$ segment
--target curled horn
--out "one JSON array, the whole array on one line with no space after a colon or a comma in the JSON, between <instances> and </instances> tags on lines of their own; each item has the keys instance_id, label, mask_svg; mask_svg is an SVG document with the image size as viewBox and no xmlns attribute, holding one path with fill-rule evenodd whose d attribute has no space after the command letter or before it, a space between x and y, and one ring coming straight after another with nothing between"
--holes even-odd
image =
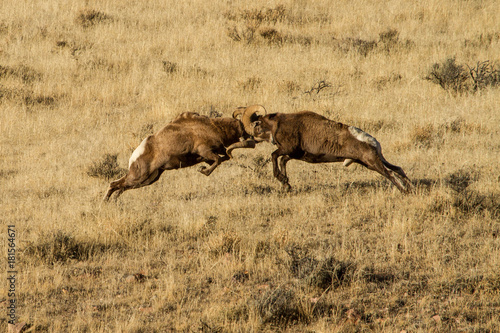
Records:
<instances>
[{"instance_id":1,"label":"curled horn","mask_svg":"<svg viewBox=\"0 0 500 333\"><path fill-rule=\"evenodd\" d=\"M251 127L251 123L257 120L258 116L263 116L267 113L264 107L260 105L253 105L251 106L246 108L242 111L241 111L239 110L242 108L238 108L233 114L233 118L234 117L236 112L238 116L240 112L242 112L241 121L243 124L246 132L251 135L253 136L254 135L254 131L252 125Z\"/></svg>"},{"instance_id":2,"label":"curled horn","mask_svg":"<svg viewBox=\"0 0 500 333\"><path fill-rule=\"evenodd\" d=\"M246 109L246 107L238 107L233 113L233 115L232 113L233 118L237 119L237 117L242 115Z\"/></svg>"}]
</instances>

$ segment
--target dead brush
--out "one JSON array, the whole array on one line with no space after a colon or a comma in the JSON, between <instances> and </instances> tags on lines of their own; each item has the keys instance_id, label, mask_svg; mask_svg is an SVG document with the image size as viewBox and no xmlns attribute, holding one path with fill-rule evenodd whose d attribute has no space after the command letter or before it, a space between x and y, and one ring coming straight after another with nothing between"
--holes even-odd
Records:
<instances>
[{"instance_id":1,"label":"dead brush","mask_svg":"<svg viewBox=\"0 0 500 333\"><path fill-rule=\"evenodd\" d=\"M455 58L453 57L447 59L441 63L437 63L433 64L429 73L423 78L439 85L445 90L450 91L452 94L457 95L468 93L474 93L487 88L494 88L500 86L500 66L489 61L478 61L474 67L467 65L457 64Z\"/></svg>"},{"instance_id":2,"label":"dead brush","mask_svg":"<svg viewBox=\"0 0 500 333\"><path fill-rule=\"evenodd\" d=\"M481 126L467 122L464 118L460 117L456 117L438 127L438 130L442 132L458 134L470 134L474 132L480 132L484 130Z\"/></svg>"},{"instance_id":3,"label":"dead brush","mask_svg":"<svg viewBox=\"0 0 500 333\"><path fill-rule=\"evenodd\" d=\"M340 261L332 257L328 257L327 259L321 260L315 268L307 278L307 283L312 286L325 290L331 288L335 289L345 285L348 285L352 279L355 267L352 263Z\"/></svg>"},{"instance_id":4,"label":"dead brush","mask_svg":"<svg viewBox=\"0 0 500 333\"><path fill-rule=\"evenodd\" d=\"M102 178L108 180L116 177L125 173L127 170L118 166L117 158L117 154L105 154L101 159L101 160L93 162L87 169L87 175L91 177L98 178Z\"/></svg>"},{"instance_id":5,"label":"dead brush","mask_svg":"<svg viewBox=\"0 0 500 333\"><path fill-rule=\"evenodd\" d=\"M254 9L242 10L234 12L229 11L224 14L224 16L227 20L236 21L242 20L245 21L253 21L259 23L265 22L274 23L280 22L284 20L287 16L287 11L284 5L280 4L273 8L268 7L264 7L259 9Z\"/></svg>"},{"instance_id":6,"label":"dead brush","mask_svg":"<svg viewBox=\"0 0 500 333\"><path fill-rule=\"evenodd\" d=\"M487 214L494 218L500 218L500 195L493 193L484 194L471 190L463 190L462 192L458 192L454 194L451 204L459 213L465 216L480 215Z\"/></svg>"},{"instance_id":7,"label":"dead brush","mask_svg":"<svg viewBox=\"0 0 500 333\"><path fill-rule=\"evenodd\" d=\"M331 88L333 84L325 80L320 80L313 84L312 87L308 90L304 91L304 94L309 94L310 96L313 92L317 94L316 95L320 93L323 89Z\"/></svg>"},{"instance_id":8,"label":"dead brush","mask_svg":"<svg viewBox=\"0 0 500 333\"><path fill-rule=\"evenodd\" d=\"M227 20L237 22L227 29L227 36L234 41L239 42L243 41L249 44L256 41L256 37L260 35L265 40L270 44L281 45L286 40L286 36L277 31L275 28L270 27L266 27L259 30L262 23L266 23L275 24L282 21L286 18L286 10L283 5L279 5L273 8L266 7L259 9L252 9L233 12L228 11L223 15Z\"/></svg>"},{"instance_id":9,"label":"dead brush","mask_svg":"<svg viewBox=\"0 0 500 333\"><path fill-rule=\"evenodd\" d=\"M410 134L410 139L414 146L418 148L422 148L427 149L429 148L438 142L440 138L433 125L429 124L421 126L415 126Z\"/></svg>"},{"instance_id":10,"label":"dead brush","mask_svg":"<svg viewBox=\"0 0 500 333\"><path fill-rule=\"evenodd\" d=\"M409 50L414 46L414 42L410 40L401 40L399 37L399 31L395 29L389 29L384 31L379 34L379 39L377 43L377 48L389 55L394 52Z\"/></svg>"},{"instance_id":11,"label":"dead brush","mask_svg":"<svg viewBox=\"0 0 500 333\"><path fill-rule=\"evenodd\" d=\"M318 260L317 260L309 255L307 249L302 248L295 244L290 244L285 248L285 252L289 255L290 261L288 267L293 276L299 279L304 279L308 277L314 270L318 264Z\"/></svg>"},{"instance_id":12,"label":"dead brush","mask_svg":"<svg viewBox=\"0 0 500 333\"><path fill-rule=\"evenodd\" d=\"M290 325L301 323L308 323L311 321L311 317L307 308L297 294L293 287L289 288L282 286L263 294L256 302L256 308L259 316L264 324L271 324L280 327L286 327Z\"/></svg>"},{"instance_id":13,"label":"dead brush","mask_svg":"<svg viewBox=\"0 0 500 333\"><path fill-rule=\"evenodd\" d=\"M377 45L377 41L369 41L358 38L349 38L351 37L341 39L337 39L334 37L333 39L335 48L343 53L347 53L352 52L357 53L364 57L367 57L369 53L373 51Z\"/></svg>"},{"instance_id":14,"label":"dead brush","mask_svg":"<svg viewBox=\"0 0 500 333\"><path fill-rule=\"evenodd\" d=\"M399 40L399 31L395 29L389 29L380 33L378 40L372 40L355 37L338 38L333 37L333 47L343 53L354 53L366 57L373 52L382 52L388 54L388 55L395 52L399 52L411 49L414 44L411 40Z\"/></svg>"},{"instance_id":15,"label":"dead brush","mask_svg":"<svg viewBox=\"0 0 500 333\"><path fill-rule=\"evenodd\" d=\"M488 49L494 43L498 42L500 39L500 32L490 32L486 33L481 33L473 38L471 39L465 39L463 45L467 48L469 47L475 49Z\"/></svg>"},{"instance_id":16,"label":"dead brush","mask_svg":"<svg viewBox=\"0 0 500 333\"><path fill-rule=\"evenodd\" d=\"M486 131L482 126L475 124L471 124L461 117L457 117L436 126L433 124L427 124L414 126L410 133L410 142L416 147L426 149L433 147L438 147L443 144L445 135L480 133Z\"/></svg>"},{"instance_id":17,"label":"dead brush","mask_svg":"<svg viewBox=\"0 0 500 333\"><path fill-rule=\"evenodd\" d=\"M163 71L169 74L170 74L174 73L178 71L178 65L177 63L166 60L164 60L163 62L162 60L163 70Z\"/></svg>"},{"instance_id":18,"label":"dead brush","mask_svg":"<svg viewBox=\"0 0 500 333\"><path fill-rule=\"evenodd\" d=\"M471 79L472 79L473 83L471 88L473 92L490 87L495 87L500 86L500 66L492 64L488 61L478 62L475 67L471 67L467 65Z\"/></svg>"},{"instance_id":19,"label":"dead brush","mask_svg":"<svg viewBox=\"0 0 500 333\"><path fill-rule=\"evenodd\" d=\"M56 96L36 95L31 94L27 94L23 99L23 103L26 107L30 108L38 106L47 107L54 107L57 101L57 97Z\"/></svg>"},{"instance_id":20,"label":"dead brush","mask_svg":"<svg viewBox=\"0 0 500 333\"><path fill-rule=\"evenodd\" d=\"M374 85L379 91L384 89L391 85L400 84L403 78L401 74L397 73L392 73L386 76L381 76L374 80Z\"/></svg>"},{"instance_id":21,"label":"dead brush","mask_svg":"<svg viewBox=\"0 0 500 333\"><path fill-rule=\"evenodd\" d=\"M14 78L19 79L25 84L29 84L43 79L43 75L32 67L21 64L14 66L0 66L0 79L7 78Z\"/></svg>"},{"instance_id":22,"label":"dead brush","mask_svg":"<svg viewBox=\"0 0 500 333\"><path fill-rule=\"evenodd\" d=\"M254 91L259 88L262 82L262 79L256 76L253 76L246 79L247 80L240 81L238 82L238 86L241 90L246 91Z\"/></svg>"},{"instance_id":23,"label":"dead brush","mask_svg":"<svg viewBox=\"0 0 500 333\"><path fill-rule=\"evenodd\" d=\"M473 170L461 169L457 171L452 173L451 173L444 177L444 183L453 190L458 193L464 192L469 186L473 182L478 180L479 176L478 172Z\"/></svg>"},{"instance_id":24,"label":"dead brush","mask_svg":"<svg viewBox=\"0 0 500 333\"><path fill-rule=\"evenodd\" d=\"M59 96L55 94L51 95L35 94L31 89L27 88L6 88L0 87L0 102L5 101L9 101L21 105L26 108L27 111L31 111L35 108L40 107L48 108L52 108L57 106L59 99L64 96Z\"/></svg>"},{"instance_id":25,"label":"dead brush","mask_svg":"<svg viewBox=\"0 0 500 333\"><path fill-rule=\"evenodd\" d=\"M291 80L284 80L278 83L278 87L279 91L290 95L300 90L301 89L301 85L295 81Z\"/></svg>"},{"instance_id":26,"label":"dead brush","mask_svg":"<svg viewBox=\"0 0 500 333\"><path fill-rule=\"evenodd\" d=\"M267 28L261 28L259 32L260 36L262 36L270 45L274 44L275 45L281 45L285 42L286 38L280 32L275 29L270 27L265 27Z\"/></svg>"},{"instance_id":27,"label":"dead brush","mask_svg":"<svg viewBox=\"0 0 500 333\"><path fill-rule=\"evenodd\" d=\"M245 24L241 27L234 26L227 28L227 36L233 40L233 41L238 42L242 41L247 43L248 44L252 43L254 41L258 25L254 24L246 23L248 24Z\"/></svg>"},{"instance_id":28,"label":"dead brush","mask_svg":"<svg viewBox=\"0 0 500 333\"><path fill-rule=\"evenodd\" d=\"M218 257L227 254L235 254L235 255L239 254L241 247L241 237L235 233L228 232L214 239L209 240L208 244L209 248L209 252L212 257Z\"/></svg>"},{"instance_id":29,"label":"dead brush","mask_svg":"<svg viewBox=\"0 0 500 333\"><path fill-rule=\"evenodd\" d=\"M114 19L110 15L93 9L85 9L80 11L75 20L76 23L84 28L88 28L101 23L109 23Z\"/></svg>"},{"instance_id":30,"label":"dead brush","mask_svg":"<svg viewBox=\"0 0 500 333\"><path fill-rule=\"evenodd\" d=\"M113 249L121 249L123 245L116 244L112 245L93 241L83 240L79 240L72 236L61 231L39 238L42 240L37 243L31 243L23 251L25 256L36 258L48 264L53 264L57 262L64 262L71 260L85 261L96 255L106 253Z\"/></svg>"},{"instance_id":31,"label":"dead brush","mask_svg":"<svg viewBox=\"0 0 500 333\"><path fill-rule=\"evenodd\" d=\"M290 245L285 250L290 258L289 269L293 276L304 281L308 285L319 288L323 290L327 290L331 288L335 289L343 285L349 284L355 271L355 267L352 263L340 261L331 256L321 260L319 260L307 254L307 249L298 247L297 245Z\"/></svg>"},{"instance_id":32,"label":"dead brush","mask_svg":"<svg viewBox=\"0 0 500 333\"><path fill-rule=\"evenodd\" d=\"M430 81L441 86L445 90L449 91L456 94L464 93L470 89L467 82L468 78L468 74L465 70L464 66L456 63L455 58L449 58L441 63L437 63L433 64L430 70L425 79Z\"/></svg>"}]
</instances>

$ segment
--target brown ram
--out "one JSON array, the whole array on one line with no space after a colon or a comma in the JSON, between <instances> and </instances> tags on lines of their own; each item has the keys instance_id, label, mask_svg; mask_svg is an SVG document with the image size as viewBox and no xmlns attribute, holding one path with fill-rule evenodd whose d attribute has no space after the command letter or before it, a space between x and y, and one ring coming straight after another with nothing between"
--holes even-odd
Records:
<instances>
[{"instance_id":1,"label":"brown ram","mask_svg":"<svg viewBox=\"0 0 500 333\"><path fill-rule=\"evenodd\" d=\"M272 154L272 159L274 176L282 183L285 190L291 190L286 172L286 165L289 160L294 159L305 161L311 163L336 162L344 162L345 167L355 162L379 173L388 179L403 193L409 192L413 186L411 182L400 167L393 165L386 161L382 154L379 142L370 135L355 127L332 121L314 112L304 111L290 114L278 113L259 115L253 110L248 110L232 115L235 117L242 113L241 120L247 133L257 141L267 141L278 146ZM260 111L265 114L265 110L262 106ZM278 159L281 155L281 159L278 166Z\"/></svg>"},{"instance_id":2,"label":"brown ram","mask_svg":"<svg viewBox=\"0 0 500 333\"><path fill-rule=\"evenodd\" d=\"M218 165L231 157L231 151L236 148L255 148L255 143L244 130L243 123L233 118L210 118L191 112L184 112L155 134L147 137L132 154L129 161L129 170L125 176L111 183L104 199L108 200L113 193L117 191L116 198L122 194L125 190L147 186L157 181L165 170L177 169L192 166L202 162L207 162L210 166L203 166L198 170L208 177ZM227 146L229 152L225 151Z\"/></svg>"}]
</instances>

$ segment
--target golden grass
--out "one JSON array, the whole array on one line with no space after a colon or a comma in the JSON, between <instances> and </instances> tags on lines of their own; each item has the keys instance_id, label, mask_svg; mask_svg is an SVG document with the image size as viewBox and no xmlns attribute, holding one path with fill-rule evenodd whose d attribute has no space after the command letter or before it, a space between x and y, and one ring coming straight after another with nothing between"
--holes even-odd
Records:
<instances>
[{"instance_id":1,"label":"golden grass","mask_svg":"<svg viewBox=\"0 0 500 333\"><path fill-rule=\"evenodd\" d=\"M152 1L123 4L117 1L70 2L55 0L40 2L3 0L0 16L0 212L4 225L16 225L18 279L16 287L18 321L29 323L27 332L251 332L256 331L325 332L386 331L390 332L469 331L493 332L500 330L500 268L499 88L455 96L425 78L432 66L453 56L458 64L474 65L479 61L499 61L500 10L496 1L427 1L423 2L329 1L238 1L217 3L206 1ZM402 167L418 188L415 194L403 196L380 176L361 167L332 164L313 165L291 160L288 169L293 192L285 195L272 175L270 144L261 144L254 150L234 151L235 159L224 163L208 178L193 168L167 172L153 186L125 192L116 203L101 203L111 175L124 171L130 154L142 139L185 111L229 116L235 107L256 103L265 105L269 112L291 112L307 109L364 129L379 139L388 160ZM6 284L2 283L2 305L8 300ZM1 330L7 327L7 316L0 316ZM7 237L1 237L2 249L7 249Z\"/></svg>"}]
</instances>

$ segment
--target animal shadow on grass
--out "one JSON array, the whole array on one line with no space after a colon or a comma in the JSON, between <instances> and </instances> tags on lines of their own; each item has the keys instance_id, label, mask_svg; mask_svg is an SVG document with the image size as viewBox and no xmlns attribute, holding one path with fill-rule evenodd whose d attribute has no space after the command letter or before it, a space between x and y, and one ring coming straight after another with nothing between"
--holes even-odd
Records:
<instances>
[{"instance_id":1,"label":"animal shadow on grass","mask_svg":"<svg viewBox=\"0 0 500 333\"><path fill-rule=\"evenodd\" d=\"M373 180L371 181L360 181L346 182L339 184L308 184L301 186L292 187L291 194L308 193L313 193L318 191L323 192L332 192L334 191L344 193L348 191L359 191L363 193L376 189L380 188L387 189L391 187L391 183L381 180L382 181Z\"/></svg>"},{"instance_id":2,"label":"animal shadow on grass","mask_svg":"<svg viewBox=\"0 0 500 333\"><path fill-rule=\"evenodd\" d=\"M320 191L321 192L336 192L344 194L351 191L356 191L365 194L374 190L379 189L386 191L394 188L390 182L385 180L368 180L366 181L355 181L345 182L338 184L319 184L321 183L313 184L304 184L306 185L292 187L291 194L312 193ZM428 193L437 185L442 184L440 179L422 178L420 179L414 179L411 181L414 187L414 193Z\"/></svg>"}]
</instances>

